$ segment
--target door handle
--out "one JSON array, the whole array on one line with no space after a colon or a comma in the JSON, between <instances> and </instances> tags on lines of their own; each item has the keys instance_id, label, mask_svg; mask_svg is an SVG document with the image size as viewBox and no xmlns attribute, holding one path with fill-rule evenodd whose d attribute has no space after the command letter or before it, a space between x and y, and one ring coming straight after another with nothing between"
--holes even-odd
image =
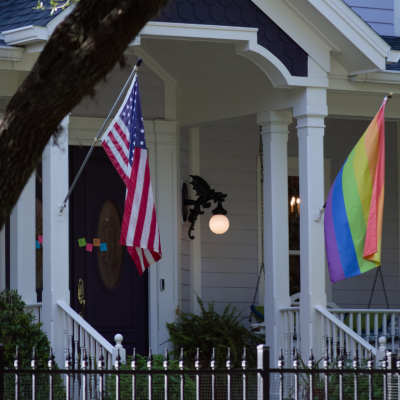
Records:
<instances>
[{"instance_id":1,"label":"door handle","mask_svg":"<svg viewBox=\"0 0 400 400\"><path fill-rule=\"evenodd\" d=\"M80 278L78 282L78 297L79 303L83 305L81 312L79 314L83 319L83 314L86 302L84 298L84 284L82 279Z\"/></svg>"}]
</instances>

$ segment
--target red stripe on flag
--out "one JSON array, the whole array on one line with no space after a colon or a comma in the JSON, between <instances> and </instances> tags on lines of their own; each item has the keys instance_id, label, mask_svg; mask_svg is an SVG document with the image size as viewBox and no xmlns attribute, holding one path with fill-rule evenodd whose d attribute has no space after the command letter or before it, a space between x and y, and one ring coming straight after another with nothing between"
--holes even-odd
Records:
<instances>
[{"instance_id":1,"label":"red stripe on flag","mask_svg":"<svg viewBox=\"0 0 400 400\"><path fill-rule=\"evenodd\" d=\"M139 257L135 248L130 246L127 246L127 249L132 258L137 269L139 273L139 277L140 276L143 274L143 270L141 267L141 262Z\"/></svg>"},{"instance_id":2,"label":"red stripe on flag","mask_svg":"<svg viewBox=\"0 0 400 400\"><path fill-rule=\"evenodd\" d=\"M154 251L150 251L156 263L158 261L162 258L162 254L161 252L159 253Z\"/></svg>"},{"instance_id":3,"label":"red stripe on flag","mask_svg":"<svg viewBox=\"0 0 400 400\"><path fill-rule=\"evenodd\" d=\"M110 138L114 145L116 149L120 155L126 165L128 165L129 161L125 154L125 153L115 137L114 136L112 132L110 132L108 136Z\"/></svg>"},{"instance_id":4,"label":"red stripe on flag","mask_svg":"<svg viewBox=\"0 0 400 400\"><path fill-rule=\"evenodd\" d=\"M148 159L146 156L146 161L144 178L141 201L138 212L138 218L135 235L134 237L133 244L136 248L141 246L141 241L146 214L148 198L150 183L150 173L148 163ZM147 156L146 152L143 154Z\"/></svg>"},{"instance_id":5,"label":"red stripe on flag","mask_svg":"<svg viewBox=\"0 0 400 400\"><path fill-rule=\"evenodd\" d=\"M115 130L117 131L121 138L124 142L128 150L129 150L130 147L128 139L126 135L122 130L118 124L117 121L114 125Z\"/></svg>"},{"instance_id":6,"label":"red stripe on flag","mask_svg":"<svg viewBox=\"0 0 400 400\"><path fill-rule=\"evenodd\" d=\"M127 245L126 241L127 239L127 235L131 218L132 206L135 195L137 195L136 190L137 178L138 170L140 162L141 154L141 148L135 148L132 166L131 171L131 176L128 185L127 184L128 189L128 193L125 202L125 207L123 219L121 232L121 236L119 242L120 245Z\"/></svg>"},{"instance_id":7,"label":"red stripe on flag","mask_svg":"<svg viewBox=\"0 0 400 400\"><path fill-rule=\"evenodd\" d=\"M112 163L123 180L126 186L128 186L129 182L129 178L114 155L112 151L106 142L107 141L103 141L102 144L103 147L110 159Z\"/></svg>"},{"instance_id":8,"label":"red stripe on flag","mask_svg":"<svg viewBox=\"0 0 400 400\"><path fill-rule=\"evenodd\" d=\"M156 231L156 227L157 225L155 209L154 204L153 206L152 215L150 229L148 244L148 249L154 251L154 243Z\"/></svg>"}]
</instances>

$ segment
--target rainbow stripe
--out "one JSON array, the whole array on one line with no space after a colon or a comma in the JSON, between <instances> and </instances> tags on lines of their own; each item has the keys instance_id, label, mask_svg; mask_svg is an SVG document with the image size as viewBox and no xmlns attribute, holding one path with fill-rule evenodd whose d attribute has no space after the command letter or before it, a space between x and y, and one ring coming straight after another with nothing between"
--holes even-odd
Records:
<instances>
[{"instance_id":1,"label":"rainbow stripe","mask_svg":"<svg viewBox=\"0 0 400 400\"><path fill-rule=\"evenodd\" d=\"M332 283L361 274L379 266L381 262L381 250L382 228L384 197L385 156L384 115L387 98L385 98L380 110L346 160L332 186L325 207L325 241L329 272Z\"/></svg>"}]
</instances>

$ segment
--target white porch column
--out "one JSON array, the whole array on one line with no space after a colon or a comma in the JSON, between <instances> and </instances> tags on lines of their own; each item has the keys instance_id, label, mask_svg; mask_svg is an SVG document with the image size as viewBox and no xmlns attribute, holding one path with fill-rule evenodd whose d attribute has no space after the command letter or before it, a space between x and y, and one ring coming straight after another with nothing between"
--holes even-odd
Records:
<instances>
[{"instance_id":1,"label":"white porch column","mask_svg":"<svg viewBox=\"0 0 400 400\"><path fill-rule=\"evenodd\" d=\"M325 204L324 185L324 153L323 140L325 124L324 119L327 113L326 89L304 88L297 92L298 96L294 109L294 116L297 120L297 127L299 151L300 209L300 259L301 281L300 312L301 351L303 360L307 362L311 347L316 360L322 356L321 329L321 319L314 306L319 305L326 307L325 278L324 223L323 219L319 222L314 221L314 214Z\"/></svg>"},{"instance_id":2,"label":"white porch column","mask_svg":"<svg viewBox=\"0 0 400 400\"><path fill-rule=\"evenodd\" d=\"M288 127L292 122L292 111L270 111L257 114L257 123L262 126L264 178L264 245L265 283L264 318L266 322L266 343L271 349L271 366L275 366L278 359L279 347L284 347L284 341L283 318L279 308L284 307L290 307L289 284L289 254L288 231L288 189L287 156Z\"/></svg>"},{"instance_id":3,"label":"white porch column","mask_svg":"<svg viewBox=\"0 0 400 400\"><path fill-rule=\"evenodd\" d=\"M196 228L193 240L190 240L190 256L191 278L191 312L200 316L201 311L196 297L202 298L201 269L201 218L198 218L196 222ZM189 130L190 148L190 175L196 175L200 176L200 127L194 127ZM197 198L195 190L194 191L190 184L190 198L193 199Z\"/></svg>"},{"instance_id":4,"label":"white porch column","mask_svg":"<svg viewBox=\"0 0 400 400\"><path fill-rule=\"evenodd\" d=\"M18 290L24 302L28 304L37 302L36 287L36 258L35 235L36 231L35 178L35 173L33 173L23 190L10 216L10 289Z\"/></svg>"},{"instance_id":5,"label":"white porch column","mask_svg":"<svg viewBox=\"0 0 400 400\"><path fill-rule=\"evenodd\" d=\"M43 329L47 334L55 353L57 363L61 368L64 364L64 329L63 314L56 301L62 300L69 304L70 300L69 283L69 217L68 206L59 216L59 206L62 202L69 189L68 168L68 131L69 115L62 120L63 131L58 141L58 145L54 145L52 138L44 151L42 160L43 178L43 304Z\"/></svg>"},{"instance_id":6,"label":"white porch column","mask_svg":"<svg viewBox=\"0 0 400 400\"><path fill-rule=\"evenodd\" d=\"M163 353L166 346L172 349L172 343L166 343L160 347L160 345L170 337L165 323L175 321L176 311L179 305L180 293L180 236L179 232L180 226L180 204L179 197L180 193L179 166L179 129L177 121L145 121L146 140L149 152L149 162L153 192L155 200L157 217L160 233L162 256L161 260L149 267L149 302L150 324L149 328L150 336L149 341L154 354ZM164 279L164 288L162 291L160 283Z\"/></svg>"}]
</instances>

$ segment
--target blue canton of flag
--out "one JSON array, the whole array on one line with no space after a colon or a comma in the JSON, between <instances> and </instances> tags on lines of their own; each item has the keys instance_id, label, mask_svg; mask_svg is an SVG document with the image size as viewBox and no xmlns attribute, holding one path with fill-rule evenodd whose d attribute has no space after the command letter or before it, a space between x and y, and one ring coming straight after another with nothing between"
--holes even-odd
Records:
<instances>
[{"instance_id":1,"label":"blue canton of flag","mask_svg":"<svg viewBox=\"0 0 400 400\"><path fill-rule=\"evenodd\" d=\"M128 100L125 106L122 111L121 115L121 119L129 129L130 136L129 157L129 161L130 165L132 165L134 149L135 147L139 147L146 150L145 134L142 113L141 105L139 88L137 79L136 79Z\"/></svg>"}]
</instances>

